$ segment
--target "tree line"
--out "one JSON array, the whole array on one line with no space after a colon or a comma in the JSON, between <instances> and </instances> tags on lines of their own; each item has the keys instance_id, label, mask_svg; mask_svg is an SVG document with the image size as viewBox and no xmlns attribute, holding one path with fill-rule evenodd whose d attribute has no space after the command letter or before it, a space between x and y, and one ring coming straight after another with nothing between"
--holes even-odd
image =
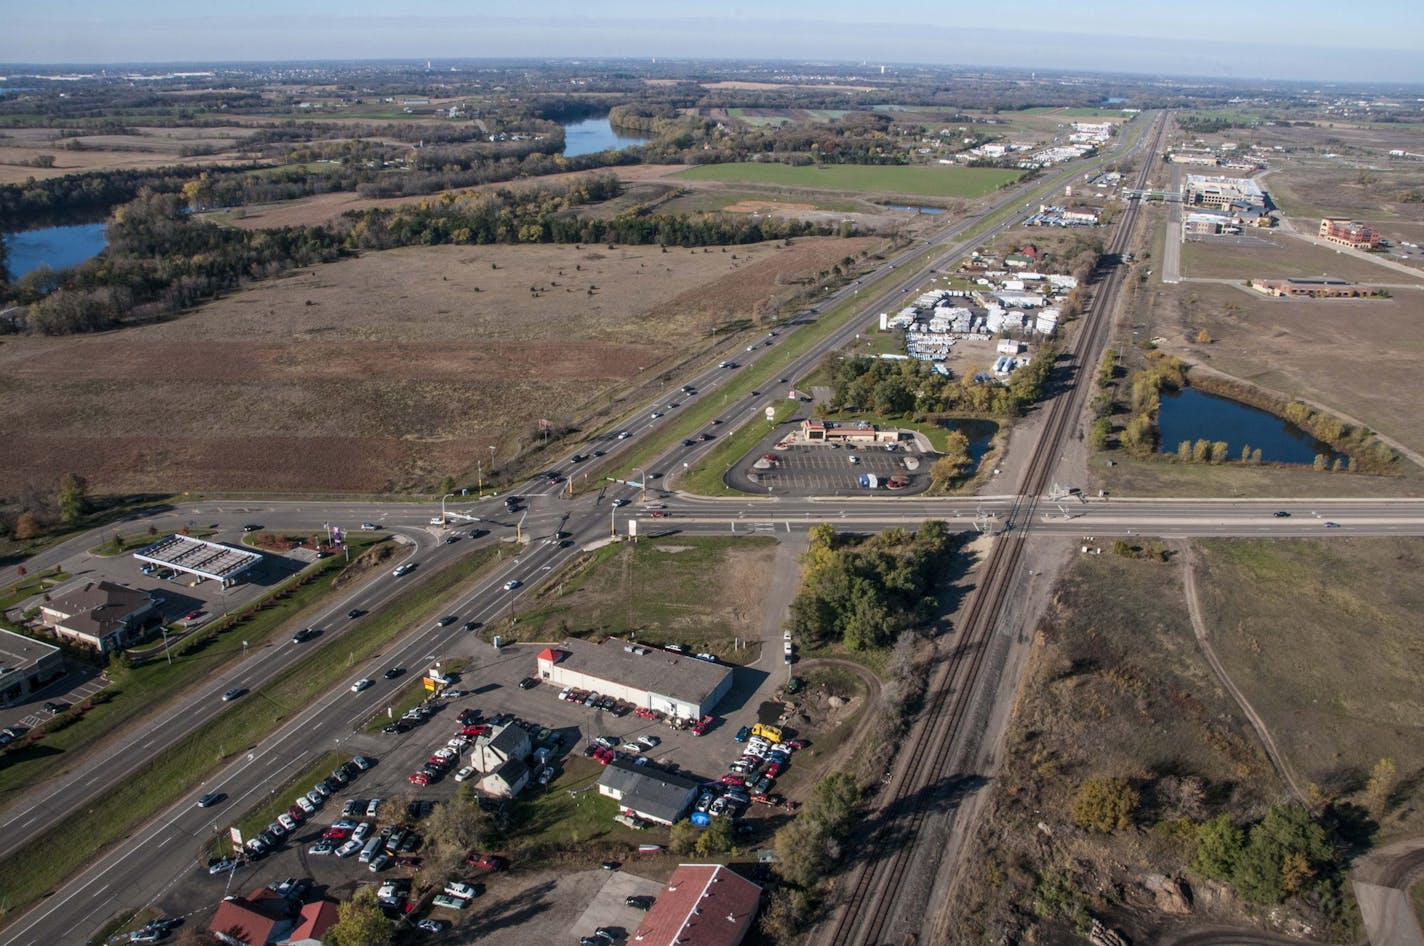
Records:
<instances>
[{"instance_id":1,"label":"tree line","mask_svg":"<svg viewBox=\"0 0 1424 946\"><path fill-rule=\"evenodd\" d=\"M1041 397L1058 354L1056 346L1044 345L1028 364L1014 371L1007 383L974 375L951 379L937 373L928 362L916 359L883 359L860 355L831 354L821 365L831 379L832 394L829 411L863 410L882 415L965 413L1005 417L1017 416Z\"/></svg>"},{"instance_id":2,"label":"tree line","mask_svg":"<svg viewBox=\"0 0 1424 946\"><path fill-rule=\"evenodd\" d=\"M790 631L811 648L840 644L853 651L888 646L904 631L927 623L937 611L936 585L947 568L956 545L943 521L929 520L912 533L897 529L871 536L839 534L829 524L812 528L809 547L802 560L802 588L791 604Z\"/></svg>"},{"instance_id":3,"label":"tree line","mask_svg":"<svg viewBox=\"0 0 1424 946\"><path fill-rule=\"evenodd\" d=\"M610 218L585 217L579 209L617 197L623 188L613 175L596 175L565 184L451 194L399 207L349 212L330 226L284 226L252 231L226 227L190 215L184 194L146 192L117 210L108 230L109 246L101 255L64 271L37 269L6 289L4 296L27 307L22 320L7 329L53 335L97 331L163 318L249 282L273 277L296 267L332 261L361 250L420 245L519 243L610 243L691 247L751 243L832 231L801 221L724 214L687 215L626 212Z\"/></svg>"}]
</instances>

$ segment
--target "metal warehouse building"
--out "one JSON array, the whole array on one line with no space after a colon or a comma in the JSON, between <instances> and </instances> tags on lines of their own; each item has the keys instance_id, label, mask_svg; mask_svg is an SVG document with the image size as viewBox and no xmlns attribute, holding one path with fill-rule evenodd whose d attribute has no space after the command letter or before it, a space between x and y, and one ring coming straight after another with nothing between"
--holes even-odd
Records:
<instances>
[{"instance_id":1,"label":"metal warehouse building","mask_svg":"<svg viewBox=\"0 0 1424 946\"><path fill-rule=\"evenodd\" d=\"M609 638L600 645L573 638L539 653L537 660L537 675L550 684L589 690L628 701L637 706L679 717L695 719L710 712L732 687L732 668L686 655Z\"/></svg>"}]
</instances>

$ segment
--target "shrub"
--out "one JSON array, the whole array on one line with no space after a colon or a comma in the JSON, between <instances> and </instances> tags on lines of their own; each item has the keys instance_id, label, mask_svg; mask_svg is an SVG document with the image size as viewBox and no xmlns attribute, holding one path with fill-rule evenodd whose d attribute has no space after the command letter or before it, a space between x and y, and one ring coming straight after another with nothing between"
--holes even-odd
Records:
<instances>
[{"instance_id":1,"label":"shrub","mask_svg":"<svg viewBox=\"0 0 1424 946\"><path fill-rule=\"evenodd\" d=\"M1102 776L1088 778L1080 787L1071 804L1070 815L1074 823L1089 829L1106 833L1131 826L1133 814L1139 802L1139 794L1125 779Z\"/></svg>"}]
</instances>

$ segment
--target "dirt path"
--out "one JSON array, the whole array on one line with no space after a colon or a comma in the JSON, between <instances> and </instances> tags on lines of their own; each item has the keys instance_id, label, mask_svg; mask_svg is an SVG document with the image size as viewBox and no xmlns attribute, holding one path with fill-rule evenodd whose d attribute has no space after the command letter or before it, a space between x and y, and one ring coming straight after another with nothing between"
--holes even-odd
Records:
<instances>
[{"instance_id":1,"label":"dirt path","mask_svg":"<svg viewBox=\"0 0 1424 946\"><path fill-rule=\"evenodd\" d=\"M1352 882L1371 946L1424 946L1424 933L1410 903L1408 889L1424 875L1424 838L1417 837L1401 840L1371 852L1358 861L1352 873Z\"/></svg>"},{"instance_id":2,"label":"dirt path","mask_svg":"<svg viewBox=\"0 0 1424 946\"><path fill-rule=\"evenodd\" d=\"M1303 805L1308 805L1306 795L1293 777L1263 720L1230 678L1214 651L1195 586L1195 555L1190 541L1179 546L1183 559L1184 594L1197 643L1210 668L1238 706L1255 732L1273 766L1295 799Z\"/></svg>"}]
</instances>

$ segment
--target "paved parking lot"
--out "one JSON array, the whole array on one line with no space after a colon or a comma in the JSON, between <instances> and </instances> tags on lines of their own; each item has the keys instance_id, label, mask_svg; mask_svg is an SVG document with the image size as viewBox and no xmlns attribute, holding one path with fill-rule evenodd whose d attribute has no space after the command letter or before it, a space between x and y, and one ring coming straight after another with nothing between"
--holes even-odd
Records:
<instances>
[{"instance_id":1,"label":"paved parking lot","mask_svg":"<svg viewBox=\"0 0 1424 946\"><path fill-rule=\"evenodd\" d=\"M854 447L825 444L795 445L779 450L773 448L779 437L773 436L762 441L754 451L733 466L729 479L735 487L753 493L770 491L774 495L879 495L902 496L922 492L929 487L928 465L933 458L911 453L921 460L918 470L908 471L905 462L906 452L904 444L897 445L893 451L886 450L885 445L863 445ZM895 472L909 476L910 484L901 489L889 490L882 485ZM863 474L874 474L883 483L879 488L872 490L860 486L858 479ZM754 463L768 454L776 459L768 470L755 470Z\"/></svg>"}]
</instances>

